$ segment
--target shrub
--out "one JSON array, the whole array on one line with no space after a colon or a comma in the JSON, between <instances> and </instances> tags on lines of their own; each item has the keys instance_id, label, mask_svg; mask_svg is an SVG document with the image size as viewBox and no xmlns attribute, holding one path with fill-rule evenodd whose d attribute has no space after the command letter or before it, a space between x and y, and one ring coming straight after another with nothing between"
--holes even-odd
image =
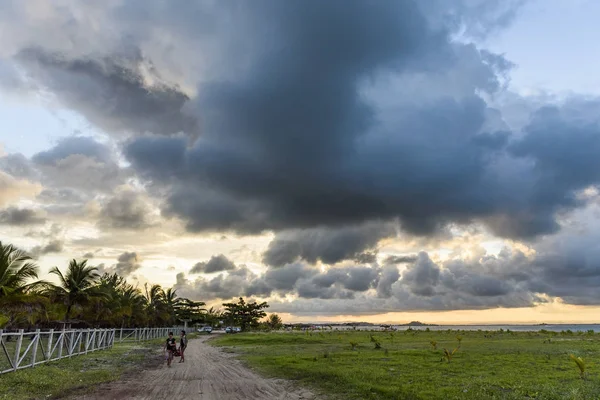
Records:
<instances>
[{"instance_id":1,"label":"shrub","mask_svg":"<svg viewBox=\"0 0 600 400\"><path fill-rule=\"evenodd\" d=\"M353 342L351 341L350 343L352 351L353 350L354 350L358 347L358 343L357 342Z\"/></svg>"},{"instance_id":2,"label":"shrub","mask_svg":"<svg viewBox=\"0 0 600 400\"><path fill-rule=\"evenodd\" d=\"M575 355L571 354L569 356L576 364L580 372L580 377L583 379L585 379L585 371L586 367L585 362L581 357L576 357Z\"/></svg>"},{"instance_id":3,"label":"shrub","mask_svg":"<svg viewBox=\"0 0 600 400\"><path fill-rule=\"evenodd\" d=\"M453 356L458 350L458 348L456 348L451 352L444 348L443 358L444 358L448 361L446 362L450 362Z\"/></svg>"},{"instance_id":4,"label":"shrub","mask_svg":"<svg viewBox=\"0 0 600 400\"><path fill-rule=\"evenodd\" d=\"M432 341L434 340L430 341L430 345L434 348L432 349L435 350L437 349L437 341Z\"/></svg>"}]
</instances>

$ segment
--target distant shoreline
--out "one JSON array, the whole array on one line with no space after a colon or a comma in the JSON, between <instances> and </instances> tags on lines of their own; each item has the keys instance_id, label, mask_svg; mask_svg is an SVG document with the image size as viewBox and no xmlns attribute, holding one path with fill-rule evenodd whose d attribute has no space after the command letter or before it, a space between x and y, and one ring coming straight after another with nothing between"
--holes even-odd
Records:
<instances>
[{"instance_id":1,"label":"distant shoreline","mask_svg":"<svg viewBox=\"0 0 600 400\"><path fill-rule=\"evenodd\" d=\"M290 323L285 325L304 326L329 326L333 327L346 326L367 326L380 327L405 326L442 327L449 326L447 327L466 326L472 327L474 326L489 327L504 326L527 327L559 326L577 326L600 325L600 322L576 323L561 322L559 323L482 323L446 324L424 323L417 321L413 321L408 323L389 323L391 322L381 323L353 322L339 323L316 322L314 323Z\"/></svg>"}]
</instances>

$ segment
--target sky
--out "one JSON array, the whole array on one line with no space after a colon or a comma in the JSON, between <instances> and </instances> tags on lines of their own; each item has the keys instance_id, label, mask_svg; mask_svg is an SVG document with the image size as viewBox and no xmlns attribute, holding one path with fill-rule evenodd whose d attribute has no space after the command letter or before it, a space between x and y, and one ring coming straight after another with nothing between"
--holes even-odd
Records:
<instances>
[{"instance_id":1,"label":"sky","mask_svg":"<svg viewBox=\"0 0 600 400\"><path fill-rule=\"evenodd\" d=\"M21 247L36 258L43 279L51 267L65 268L70 259L87 259L102 272L119 273L135 284L156 283L176 289L179 295L217 306L239 296L265 301L287 321L477 323L598 322L600 273L600 164L600 82L596 77L600 59L593 46L600 41L600 30L594 20L600 5L592 0L406 0L390 2L346 1L206 1L113 0L102 2L0 0L0 240Z\"/></svg>"}]
</instances>

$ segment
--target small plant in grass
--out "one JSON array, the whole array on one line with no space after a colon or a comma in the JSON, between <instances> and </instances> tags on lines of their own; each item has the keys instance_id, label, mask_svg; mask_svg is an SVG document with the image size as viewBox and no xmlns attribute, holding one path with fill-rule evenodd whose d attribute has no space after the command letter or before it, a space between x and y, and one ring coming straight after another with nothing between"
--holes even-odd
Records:
<instances>
[{"instance_id":1,"label":"small plant in grass","mask_svg":"<svg viewBox=\"0 0 600 400\"><path fill-rule=\"evenodd\" d=\"M462 340L462 336L458 335L460 336L457 336L456 338L459 344L459 348L460 347Z\"/></svg>"},{"instance_id":2,"label":"small plant in grass","mask_svg":"<svg viewBox=\"0 0 600 400\"><path fill-rule=\"evenodd\" d=\"M437 341L432 340L431 342L430 340L430 345L432 346L433 350L437 350Z\"/></svg>"},{"instance_id":3,"label":"small plant in grass","mask_svg":"<svg viewBox=\"0 0 600 400\"><path fill-rule=\"evenodd\" d=\"M389 353L388 349L385 349L384 351L384 355L387 356L389 355Z\"/></svg>"},{"instance_id":4,"label":"small plant in grass","mask_svg":"<svg viewBox=\"0 0 600 400\"><path fill-rule=\"evenodd\" d=\"M586 365L584 360L580 357L576 357L575 355L571 354L569 356L576 364L580 372L580 377L583 379L585 379L585 375Z\"/></svg>"},{"instance_id":5,"label":"small plant in grass","mask_svg":"<svg viewBox=\"0 0 600 400\"><path fill-rule=\"evenodd\" d=\"M393 344L394 336L394 332L391 332L389 333L391 341Z\"/></svg>"},{"instance_id":6,"label":"small plant in grass","mask_svg":"<svg viewBox=\"0 0 600 400\"><path fill-rule=\"evenodd\" d=\"M353 350L354 350L358 347L358 343L356 342L351 341L350 343L352 351Z\"/></svg>"},{"instance_id":7,"label":"small plant in grass","mask_svg":"<svg viewBox=\"0 0 600 400\"><path fill-rule=\"evenodd\" d=\"M381 343L375 338L373 338L374 348L377 349L381 349Z\"/></svg>"},{"instance_id":8,"label":"small plant in grass","mask_svg":"<svg viewBox=\"0 0 600 400\"><path fill-rule=\"evenodd\" d=\"M450 362L453 356L458 350L460 348L456 348L450 352L450 351L445 348L444 347L443 358L441 359L446 359L447 362Z\"/></svg>"},{"instance_id":9,"label":"small plant in grass","mask_svg":"<svg viewBox=\"0 0 600 400\"><path fill-rule=\"evenodd\" d=\"M329 351L325 350L327 351L324 351L323 356L323 358L329 358Z\"/></svg>"},{"instance_id":10,"label":"small plant in grass","mask_svg":"<svg viewBox=\"0 0 600 400\"><path fill-rule=\"evenodd\" d=\"M377 339L372 335L370 335L370 341L373 343L377 342Z\"/></svg>"}]
</instances>

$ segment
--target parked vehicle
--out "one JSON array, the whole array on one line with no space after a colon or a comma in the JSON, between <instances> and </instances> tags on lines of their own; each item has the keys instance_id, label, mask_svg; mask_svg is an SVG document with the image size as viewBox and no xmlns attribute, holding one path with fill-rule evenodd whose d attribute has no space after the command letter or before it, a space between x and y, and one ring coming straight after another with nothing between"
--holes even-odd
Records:
<instances>
[{"instance_id":1,"label":"parked vehicle","mask_svg":"<svg viewBox=\"0 0 600 400\"><path fill-rule=\"evenodd\" d=\"M225 332L226 333L234 333L233 328L229 327L226 327Z\"/></svg>"},{"instance_id":2,"label":"parked vehicle","mask_svg":"<svg viewBox=\"0 0 600 400\"><path fill-rule=\"evenodd\" d=\"M212 328L211 326L207 326L203 328L202 331L209 334L212 332Z\"/></svg>"}]
</instances>

